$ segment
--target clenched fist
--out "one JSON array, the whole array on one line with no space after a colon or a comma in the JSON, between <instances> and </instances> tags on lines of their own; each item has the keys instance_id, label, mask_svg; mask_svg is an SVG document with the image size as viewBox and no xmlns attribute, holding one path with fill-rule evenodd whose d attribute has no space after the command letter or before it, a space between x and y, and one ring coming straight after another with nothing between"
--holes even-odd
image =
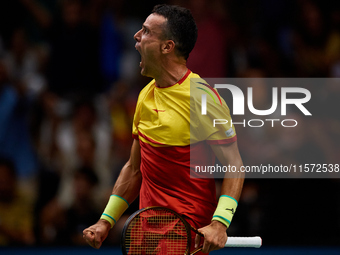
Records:
<instances>
[{"instance_id":1,"label":"clenched fist","mask_svg":"<svg viewBox=\"0 0 340 255\"><path fill-rule=\"evenodd\" d=\"M101 219L97 222L97 223L87 228L83 231L83 237L89 245L93 247L94 248L98 249L101 247L102 243L106 238L108 235L110 228L111 230L111 225L108 221Z\"/></svg>"}]
</instances>

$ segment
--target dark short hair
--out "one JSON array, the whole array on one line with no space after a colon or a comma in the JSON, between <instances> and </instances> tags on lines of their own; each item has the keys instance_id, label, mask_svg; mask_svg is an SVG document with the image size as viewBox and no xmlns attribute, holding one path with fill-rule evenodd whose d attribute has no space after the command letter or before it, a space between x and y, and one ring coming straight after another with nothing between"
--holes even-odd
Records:
<instances>
[{"instance_id":1,"label":"dark short hair","mask_svg":"<svg viewBox=\"0 0 340 255\"><path fill-rule=\"evenodd\" d=\"M186 60L188 58L190 53L194 47L197 39L197 27L194 19L191 13L188 9L174 5L159 4L155 6L151 12L162 16L167 19L167 23L165 29L165 34L166 38L175 41L175 49L179 55L183 56Z\"/></svg>"}]
</instances>

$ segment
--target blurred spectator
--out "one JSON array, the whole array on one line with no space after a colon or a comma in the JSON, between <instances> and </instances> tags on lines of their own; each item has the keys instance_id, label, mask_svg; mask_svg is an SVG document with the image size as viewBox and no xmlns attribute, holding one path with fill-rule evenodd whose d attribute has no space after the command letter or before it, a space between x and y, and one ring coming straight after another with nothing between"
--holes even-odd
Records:
<instances>
[{"instance_id":1,"label":"blurred spectator","mask_svg":"<svg viewBox=\"0 0 340 255\"><path fill-rule=\"evenodd\" d=\"M157 1L117 0L13 0L0 2L0 155L10 159L16 168L16 178L37 177L38 197L35 212L37 244L82 245L81 228L98 220L97 207L101 213L116 177L129 156L131 143L131 124L139 91L151 79L140 76L138 64L140 57L134 46L133 36ZM190 8L196 19L199 31L197 43L188 60L188 68L204 77L234 77L251 78L253 89L253 104L256 109L269 109L271 105L271 88L262 77L340 77L340 3L317 0L243 0L233 1L211 0L169 0L165 2ZM337 244L340 226L339 215L340 203L334 194L339 194L338 182L331 180L265 180L246 180L238 211L229 231L236 235L262 235L268 244L301 244L330 243ZM314 116L306 120L289 109L286 117L298 119L298 126L290 130L277 125L273 128L268 123L262 128L252 128L236 125L239 147L245 165L273 164L338 163L340 136L340 116L337 111L340 97L339 83L329 81L310 87L312 99L307 106ZM9 203L17 203L19 191L23 189L22 182L16 185L8 168L0 166L0 244L33 244L32 232L18 236L16 226L5 227L2 213L10 217ZM313 230L313 215L305 208L311 208L315 200L324 200L327 217L317 236ZM138 207L137 200L116 225L108 239L108 244L119 244L119 235L126 217ZM277 233L282 217L296 226L294 231L286 227ZM247 111L244 116L232 116L237 123L253 117ZM31 182L25 182L31 194L35 187ZM295 210L287 210L287 202ZM230 107L232 101L226 100Z\"/></svg>"},{"instance_id":2,"label":"blurred spectator","mask_svg":"<svg viewBox=\"0 0 340 255\"><path fill-rule=\"evenodd\" d=\"M112 5L104 11L101 21L100 28L100 52L101 72L105 81L107 89L119 78L120 70L121 66L120 66L122 55L123 46L122 35L119 26L120 19L123 14L122 9L123 1L107 1L107 4Z\"/></svg>"},{"instance_id":3,"label":"blurred spectator","mask_svg":"<svg viewBox=\"0 0 340 255\"><path fill-rule=\"evenodd\" d=\"M13 1L0 1L0 41L2 41L4 49L5 48L6 49L10 43L12 36L13 31L22 25L23 21L17 17L23 18L25 14L25 8L21 5L19 1L15 0Z\"/></svg>"},{"instance_id":4,"label":"blurred spectator","mask_svg":"<svg viewBox=\"0 0 340 255\"><path fill-rule=\"evenodd\" d=\"M65 232L65 228L67 228L64 210L60 205L56 199L52 199L42 208L38 220L38 234L39 244L44 245L64 245L68 243L68 240L65 240L66 237Z\"/></svg>"},{"instance_id":5,"label":"blurred spectator","mask_svg":"<svg viewBox=\"0 0 340 255\"><path fill-rule=\"evenodd\" d=\"M104 121L99 119L95 108L92 102L88 101L82 101L75 106L73 117L70 121L62 121L58 127L55 134L56 143L61 159L61 170L60 175L61 177L60 198L63 205L68 205L72 202L73 198L70 194L71 186L71 177L73 176L74 170L81 166L84 166L93 168L99 179L98 188L98 192L104 192L112 188L112 174L109 167L110 165L111 147L110 126Z\"/></svg>"},{"instance_id":6,"label":"blurred spectator","mask_svg":"<svg viewBox=\"0 0 340 255\"><path fill-rule=\"evenodd\" d=\"M301 1L299 6L300 10L299 15L299 19L295 31L294 43L295 53L295 61L299 76L306 77L327 77L331 73L331 69L335 61L339 59L340 53L340 36L339 31L331 30L333 28L329 25L329 21L325 18L319 6L315 3L311 1Z\"/></svg>"},{"instance_id":7,"label":"blurred spectator","mask_svg":"<svg viewBox=\"0 0 340 255\"><path fill-rule=\"evenodd\" d=\"M80 168L75 172L73 180L73 191L75 198L73 203L70 208L66 209L66 223L67 227L66 234L67 239L71 241L71 244L76 245L87 245L86 241L83 238L83 229L92 224L98 220L101 214L101 207L100 210L93 205L97 203L94 202L97 197L93 195L94 187L98 184L98 179L92 168L84 166Z\"/></svg>"},{"instance_id":8,"label":"blurred spectator","mask_svg":"<svg viewBox=\"0 0 340 255\"><path fill-rule=\"evenodd\" d=\"M110 96L110 111L112 131L112 137L113 141L112 148L112 157L113 167L112 171L116 179L121 169L129 158L132 141L131 129L133 116L135 108L136 102L136 98L127 84L123 82L117 82L111 91Z\"/></svg>"},{"instance_id":9,"label":"blurred spectator","mask_svg":"<svg viewBox=\"0 0 340 255\"><path fill-rule=\"evenodd\" d=\"M0 156L4 156L12 159L17 170L19 179L30 178L36 173L37 167L36 157L34 149L31 143L29 131L28 123L29 102L25 93L25 90L21 83L14 84L9 81L8 73L3 60L0 60Z\"/></svg>"},{"instance_id":10,"label":"blurred spectator","mask_svg":"<svg viewBox=\"0 0 340 255\"><path fill-rule=\"evenodd\" d=\"M96 175L91 167L84 166L79 168L72 174L72 188L70 191L69 195L75 198L70 205L65 206L60 204L56 198L52 200L43 208L40 220L40 240L43 244L76 245L83 245L86 243L82 237L82 231L87 225L92 224L98 220L100 216L99 210L95 208L96 201L93 189L97 185L98 180Z\"/></svg>"},{"instance_id":11,"label":"blurred spectator","mask_svg":"<svg viewBox=\"0 0 340 255\"><path fill-rule=\"evenodd\" d=\"M74 101L80 98L87 97L91 98L102 90L101 80L99 75L98 50L98 34L95 28L91 26L83 20L84 12L81 0L61 0L61 13L60 17L54 17L50 27L45 28L49 41L51 47L50 58L47 74L49 85L49 90L61 97Z\"/></svg>"},{"instance_id":12,"label":"blurred spectator","mask_svg":"<svg viewBox=\"0 0 340 255\"><path fill-rule=\"evenodd\" d=\"M105 82L106 91L110 89L114 84L120 80L123 80L129 84L135 82L139 74L139 68L138 64L140 57L134 46L135 42L133 35L140 29L142 21L141 21L136 17L129 15L130 8L127 1L104 0L103 3L103 8L100 23L100 58L101 72Z\"/></svg>"},{"instance_id":13,"label":"blurred spectator","mask_svg":"<svg viewBox=\"0 0 340 255\"><path fill-rule=\"evenodd\" d=\"M12 161L6 158L1 157L0 160L0 245L30 245L34 244L35 240L33 233L33 202L31 197L27 193L23 193L20 189L17 182L17 176L15 167Z\"/></svg>"},{"instance_id":14,"label":"blurred spectator","mask_svg":"<svg viewBox=\"0 0 340 255\"><path fill-rule=\"evenodd\" d=\"M188 59L188 66L193 72L197 73L202 77L225 77L227 74L227 65L229 49L233 25L229 19L222 2L217 0L210 1L206 0L192 0L187 6L191 11L197 24L198 32L198 37L195 46ZM174 1L179 2L183 6L186 1Z\"/></svg>"},{"instance_id":15,"label":"blurred spectator","mask_svg":"<svg viewBox=\"0 0 340 255\"><path fill-rule=\"evenodd\" d=\"M46 81L40 72L40 66L38 53L29 47L26 36L25 31L21 28L14 30L11 42L10 49L4 58L9 74L10 79L15 82L20 84L29 98L34 99L39 95L46 85Z\"/></svg>"}]
</instances>

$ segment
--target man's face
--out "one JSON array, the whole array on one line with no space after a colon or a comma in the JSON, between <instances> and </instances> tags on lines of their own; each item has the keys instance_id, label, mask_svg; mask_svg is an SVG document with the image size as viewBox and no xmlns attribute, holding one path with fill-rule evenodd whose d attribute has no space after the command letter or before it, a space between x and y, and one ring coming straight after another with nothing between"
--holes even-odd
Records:
<instances>
[{"instance_id":1,"label":"man's face","mask_svg":"<svg viewBox=\"0 0 340 255\"><path fill-rule=\"evenodd\" d=\"M142 75L154 78L155 74L160 67L161 46L164 40L162 40L164 24L165 24L166 20L163 16L155 14L151 14L145 21L142 27L134 36L136 42L135 46L141 55L141 63L140 61L141 73Z\"/></svg>"}]
</instances>

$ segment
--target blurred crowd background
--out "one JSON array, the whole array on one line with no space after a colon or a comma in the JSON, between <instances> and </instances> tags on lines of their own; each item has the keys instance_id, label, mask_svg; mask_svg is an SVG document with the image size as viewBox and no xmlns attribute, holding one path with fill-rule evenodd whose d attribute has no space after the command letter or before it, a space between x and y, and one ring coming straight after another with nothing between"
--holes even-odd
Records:
<instances>
[{"instance_id":1,"label":"blurred crowd background","mask_svg":"<svg viewBox=\"0 0 340 255\"><path fill-rule=\"evenodd\" d=\"M84 245L82 230L98 220L121 168L128 158L132 141L131 124L138 93L150 80L140 75L139 65L140 57L134 46L133 34L138 31L155 4L162 3L176 4L190 8L196 20L199 31L198 41L188 60L189 69L203 77L324 77L340 78L340 2L315 0L181 0L157 1L116 0L0 0L0 246L31 246ZM340 182L334 178L320 180L296 179L254 179L246 181L238 210L230 230L230 235L261 235L268 245L340 245ZM306 119L293 112L293 117L299 120L299 126L288 131L280 128L255 130L237 127L240 151L245 165L297 163L339 163L340 147L340 116L339 112L340 86L328 85L310 87L314 103L311 107L312 118ZM139 207L136 201L111 232L105 245L119 245L121 228L127 216ZM254 105L263 110L272 97L267 88L259 85L254 96Z\"/></svg>"}]
</instances>

